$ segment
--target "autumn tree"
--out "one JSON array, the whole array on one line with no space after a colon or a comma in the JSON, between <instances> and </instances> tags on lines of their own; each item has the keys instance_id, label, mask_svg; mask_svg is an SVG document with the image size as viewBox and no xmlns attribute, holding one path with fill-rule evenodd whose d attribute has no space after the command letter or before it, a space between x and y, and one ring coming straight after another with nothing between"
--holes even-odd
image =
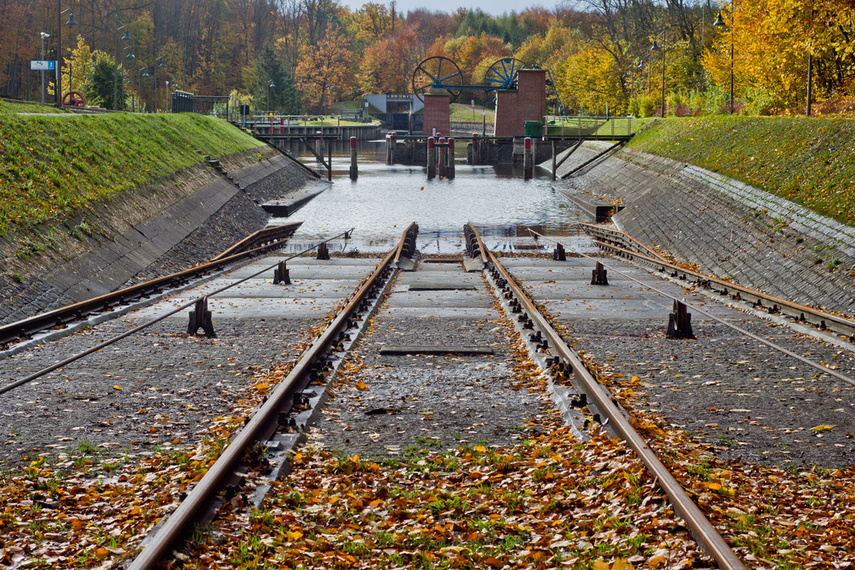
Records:
<instances>
[{"instance_id":1,"label":"autumn tree","mask_svg":"<svg viewBox=\"0 0 855 570\"><path fill-rule=\"evenodd\" d=\"M296 70L296 78L299 89L308 105L317 112L324 113L327 108L327 103L339 93L343 92L351 77L349 68L351 63L348 39L337 29L333 28L328 30L317 46L307 45L302 48L300 60Z\"/></svg>"}]
</instances>

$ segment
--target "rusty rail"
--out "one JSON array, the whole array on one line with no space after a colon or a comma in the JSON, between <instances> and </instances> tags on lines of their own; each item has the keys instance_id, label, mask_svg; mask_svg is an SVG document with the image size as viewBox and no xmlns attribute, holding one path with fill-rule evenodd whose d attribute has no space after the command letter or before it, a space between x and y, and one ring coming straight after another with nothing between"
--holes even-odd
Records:
<instances>
[{"instance_id":1,"label":"rusty rail","mask_svg":"<svg viewBox=\"0 0 855 570\"><path fill-rule=\"evenodd\" d=\"M95 346L55 363L24 378L11 382L0 387L0 395L5 393L76 361L118 341L128 337L194 305L200 310L206 306L208 298L216 295L280 266L281 261L261 269L251 275L230 283L205 295L193 299L151 320L130 329ZM323 241L308 248L286 259L286 261L296 258L315 249L325 247L328 242L341 237L348 237L351 231L348 231ZM197 329L193 329L191 324L188 334L195 333ZM255 252L258 250L251 250L247 253Z\"/></svg>"},{"instance_id":2,"label":"rusty rail","mask_svg":"<svg viewBox=\"0 0 855 570\"><path fill-rule=\"evenodd\" d=\"M323 359L323 355L334 346L356 313L368 309L367 301L378 296L392 269L393 262L408 234L406 230L400 244L388 254L326 329L303 354L285 379L281 381L244 427L238 432L213 465L149 543L129 566L129 570L146 570L154 568L170 553L174 545L191 531L193 526L233 475L243 456L245 450L255 442L268 439L278 428L280 414L286 414L291 409L296 395L307 387L312 378L312 371Z\"/></svg>"},{"instance_id":3,"label":"rusty rail","mask_svg":"<svg viewBox=\"0 0 855 570\"><path fill-rule=\"evenodd\" d=\"M720 568L728 570L746 569L741 561L642 438L630 424L606 391L586 368L581 360L540 312L521 287L501 264L496 256L482 247L482 251L489 257L490 263L488 267L500 288L510 289L522 307L550 345L549 352L573 369L573 383L578 390L586 394L589 407L607 419L608 425L629 445L655 478L668 497L675 510L683 519L702 549L715 559Z\"/></svg>"},{"instance_id":4,"label":"rusty rail","mask_svg":"<svg viewBox=\"0 0 855 570\"><path fill-rule=\"evenodd\" d=\"M218 271L230 264L265 253L278 247L300 227L301 221L258 231L207 263L201 264L192 268L116 291L12 323L0 327L0 345L20 339L26 339L37 333L59 326L63 327L72 322L81 320L94 313L110 310L118 306L159 293L164 290L185 285L191 280L214 271Z\"/></svg>"},{"instance_id":5,"label":"rusty rail","mask_svg":"<svg viewBox=\"0 0 855 570\"><path fill-rule=\"evenodd\" d=\"M752 289L677 266L658 257L653 257L595 238L595 243L601 248L624 258L641 262L675 278L694 282L703 287L741 300L750 302L756 307L764 307L772 313L782 313L800 322L808 322L824 330L847 336L850 342L855 342L855 322L814 308L783 299ZM581 224L586 231L590 224ZM600 231L611 231L601 227Z\"/></svg>"}]
</instances>

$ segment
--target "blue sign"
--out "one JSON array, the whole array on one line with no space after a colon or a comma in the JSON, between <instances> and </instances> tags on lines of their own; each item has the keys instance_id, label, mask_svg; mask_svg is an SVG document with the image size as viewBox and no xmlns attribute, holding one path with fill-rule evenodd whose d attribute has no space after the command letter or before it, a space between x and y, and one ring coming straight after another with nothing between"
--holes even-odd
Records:
<instances>
[{"instance_id":1,"label":"blue sign","mask_svg":"<svg viewBox=\"0 0 855 570\"><path fill-rule=\"evenodd\" d=\"M52 71L56 69L56 60L31 60L31 70Z\"/></svg>"}]
</instances>

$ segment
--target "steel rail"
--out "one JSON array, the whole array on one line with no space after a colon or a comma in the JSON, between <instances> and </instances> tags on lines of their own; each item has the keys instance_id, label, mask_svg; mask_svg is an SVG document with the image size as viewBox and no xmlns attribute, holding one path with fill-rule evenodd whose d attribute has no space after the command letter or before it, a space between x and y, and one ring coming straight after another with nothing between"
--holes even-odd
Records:
<instances>
[{"instance_id":1,"label":"steel rail","mask_svg":"<svg viewBox=\"0 0 855 570\"><path fill-rule=\"evenodd\" d=\"M502 265L493 251L486 251L492 266L508 284L526 312L550 343L553 353L566 361L573 368L576 387L587 395L589 401L607 420L613 430L629 445L655 478L669 499L674 509L683 519L700 547L716 560L720 568L727 570L737 570L746 568L730 547L679 484L645 441L633 428L606 391L586 368L581 360L540 312L522 288Z\"/></svg>"},{"instance_id":2,"label":"steel rail","mask_svg":"<svg viewBox=\"0 0 855 570\"><path fill-rule=\"evenodd\" d=\"M826 312L723 280L705 275L647 255L595 239L595 243L601 248L628 259L634 259L655 267L662 272L670 272L671 276L686 280L693 280L698 284L725 295L736 296L740 299L752 302L756 306L764 306L773 313L780 311L799 321L806 322L842 335L848 335L850 342L855 342L855 322ZM584 229L586 225L580 224Z\"/></svg>"},{"instance_id":3,"label":"steel rail","mask_svg":"<svg viewBox=\"0 0 855 570\"><path fill-rule=\"evenodd\" d=\"M636 283L644 288L652 290L662 296L683 304L695 311L743 335L795 359L823 373L855 386L855 380L824 365L811 360L771 341L713 314L695 304L688 302L685 298L672 295L637 279L617 268L580 252L578 255L594 261ZM529 229L532 234L557 243L559 241ZM759 292L750 290L763 298L778 299ZM599 245L606 245L599 242L594 241ZM677 267L670 264L666 264L672 267ZM612 248L616 246L608 246ZM624 252L621 248L617 248Z\"/></svg>"},{"instance_id":4,"label":"steel rail","mask_svg":"<svg viewBox=\"0 0 855 570\"><path fill-rule=\"evenodd\" d=\"M689 302L683 297L677 297L639 280L611 265L598 261L605 267L619 274L645 288L653 291L664 297L683 304L706 317L734 330L743 335L795 359L823 373L854 386L855 380L845 375L790 350L711 313L695 304ZM578 254L593 261L595 259L585 254Z\"/></svg>"},{"instance_id":5,"label":"steel rail","mask_svg":"<svg viewBox=\"0 0 855 570\"><path fill-rule=\"evenodd\" d=\"M173 546L190 531L191 527L233 474L246 449L256 441L268 439L279 425L279 413L289 411L295 396L308 385L312 365L329 348L335 344L337 337L345 328L371 291L377 292L377 284L391 267L396 254L402 248L400 244L388 254L326 329L303 354L284 380L278 383L266 401L224 449L217 460L174 512L168 518L164 526L157 533L150 544L143 549L128 568L132 570L145 570L152 569L169 554Z\"/></svg>"},{"instance_id":6,"label":"steel rail","mask_svg":"<svg viewBox=\"0 0 855 570\"><path fill-rule=\"evenodd\" d=\"M193 305L198 301L215 295L225 291L274 268L278 267L278 263L266 267L249 276L229 284L204 295L195 298L160 316L135 327L121 334L106 340L97 345L40 370L26 377L0 387L0 395L12 390L87 356L155 324ZM320 245L350 234L350 232L344 232L321 242L283 260L288 261L312 251Z\"/></svg>"},{"instance_id":7,"label":"steel rail","mask_svg":"<svg viewBox=\"0 0 855 570\"><path fill-rule=\"evenodd\" d=\"M213 260L179 272L138 284L12 323L0 327L0 345L19 339L28 338L37 333L58 326L64 326L71 322L82 320L87 316L96 312L107 310L132 300L142 298L154 293L183 284L192 279L250 257L256 256L278 247L300 227L301 221L265 229L249 236L228 250L232 254L225 257L219 256ZM240 246L246 249L242 251L233 251Z\"/></svg>"}]
</instances>

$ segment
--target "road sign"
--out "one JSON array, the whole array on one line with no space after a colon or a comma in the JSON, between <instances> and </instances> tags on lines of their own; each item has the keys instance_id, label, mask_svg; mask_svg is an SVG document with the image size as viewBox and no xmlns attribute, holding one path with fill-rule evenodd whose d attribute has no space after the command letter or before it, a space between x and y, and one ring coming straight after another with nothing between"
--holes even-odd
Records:
<instances>
[{"instance_id":1,"label":"road sign","mask_svg":"<svg viewBox=\"0 0 855 570\"><path fill-rule=\"evenodd\" d=\"M31 60L31 70L54 71L56 68L56 60Z\"/></svg>"}]
</instances>

